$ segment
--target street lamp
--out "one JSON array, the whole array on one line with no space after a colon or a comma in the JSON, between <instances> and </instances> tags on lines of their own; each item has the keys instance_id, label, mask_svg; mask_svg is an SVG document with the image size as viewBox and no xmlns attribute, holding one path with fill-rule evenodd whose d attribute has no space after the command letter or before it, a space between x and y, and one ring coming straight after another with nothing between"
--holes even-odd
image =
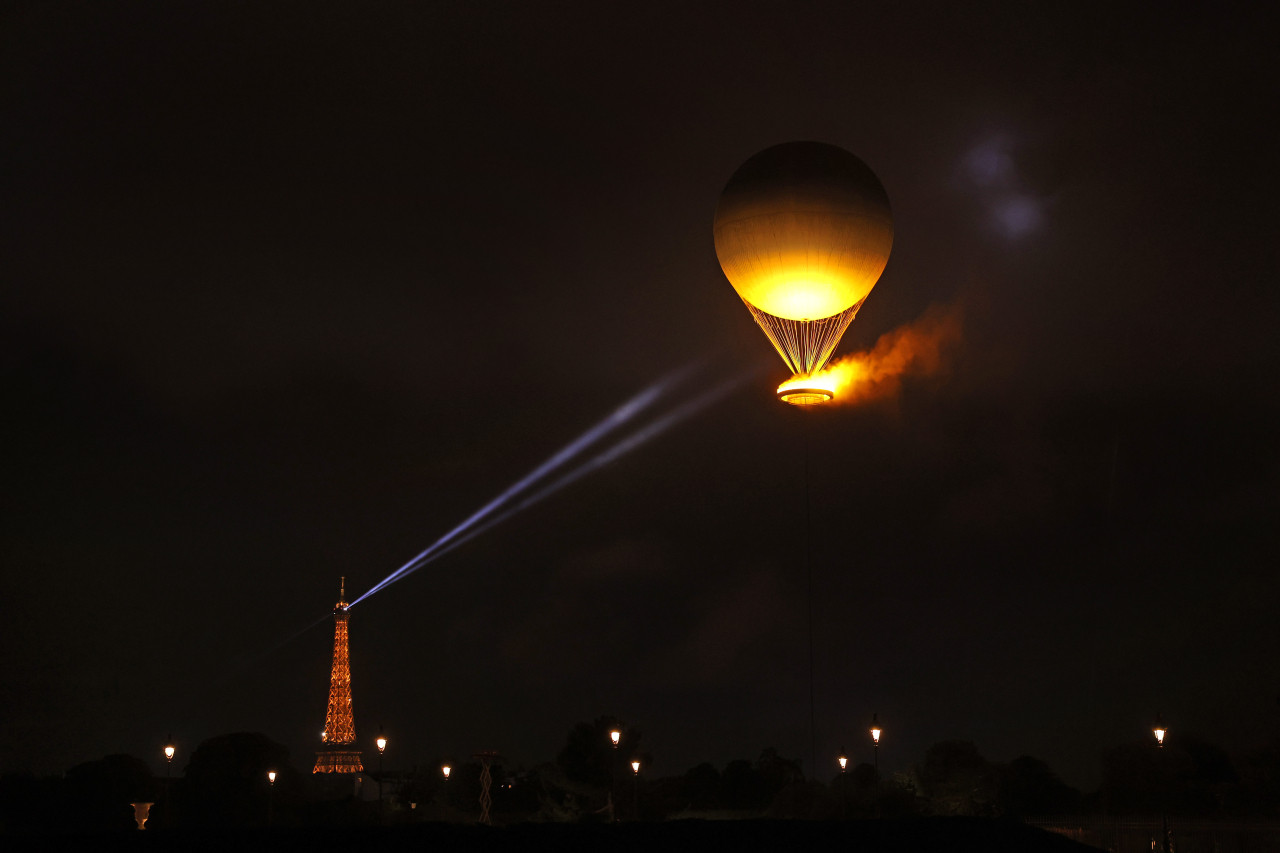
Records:
<instances>
[{"instance_id":1,"label":"street lamp","mask_svg":"<svg viewBox=\"0 0 1280 853\"><path fill-rule=\"evenodd\" d=\"M379 754L379 772L378 776L379 810L381 814L383 807L383 757L388 740L382 732L382 728L380 725L380 732L375 741Z\"/></svg>"},{"instance_id":2,"label":"street lamp","mask_svg":"<svg viewBox=\"0 0 1280 853\"><path fill-rule=\"evenodd\" d=\"M844 747L842 746L837 758L838 763L842 774L846 772L848 759Z\"/></svg>"},{"instance_id":3,"label":"street lamp","mask_svg":"<svg viewBox=\"0 0 1280 853\"><path fill-rule=\"evenodd\" d=\"M633 810L637 821L639 820L638 799L638 776L641 763L638 758L634 758L630 763L633 773Z\"/></svg>"},{"instance_id":4,"label":"street lamp","mask_svg":"<svg viewBox=\"0 0 1280 853\"><path fill-rule=\"evenodd\" d=\"M272 824L273 814L274 785L277 777L277 772L274 770L268 770L267 775L269 783L268 810L268 815L267 824L269 828Z\"/></svg>"},{"instance_id":5,"label":"street lamp","mask_svg":"<svg viewBox=\"0 0 1280 853\"><path fill-rule=\"evenodd\" d=\"M880 741L882 730L878 721L878 714L873 713L873 720L870 728L870 732L873 742L873 757L874 767L878 774L878 748Z\"/></svg>"},{"instance_id":6,"label":"street lamp","mask_svg":"<svg viewBox=\"0 0 1280 853\"><path fill-rule=\"evenodd\" d=\"M1167 794L1161 798L1165 800L1162 812L1162 835L1161 850L1165 853L1172 853L1173 845L1168 825L1167 806ZM1158 749L1162 749L1168 729L1159 713L1157 713L1155 723L1152 730L1157 743ZM1160 762L1163 770L1167 762Z\"/></svg>"},{"instance_id":7,"label":"street lamp","mask_svg":"<svg viewBox=\"0 0 1280 853\"><path fill-rule=\"evenodd\" d=\"M171 771L173 758L176 752L176 748L173 741L172 735L170 732L164 749L164 753L166 761L166 776L165 791L164 818L167 823L170 819L169 811L170 805Z\"/></svg>"},{"instance_id":8,"label":"street lamp","mask_svg":"<svg viewBox=\"0 0 1280 853\"><path fill-rule=\"evenodd\" d=\"M606 808L609 814L609 818L611 822L618 819L614 810L613 797L616 786L616 757L609 762L609 793L605 808ZM609 737L613 749L618 750L621 737L621 730L615 727L610 730Z\"/></svg>"},{"instance_id":9,"label":"street lamp","mask_svg":"<svg viewBox=\"0 0 1280 853\"><path fill-rule=\"evenodd\" d=\"M449 764L444 764L441 768L444 780L447 782L450 778L452 768Z\"/></svg>"}]
</instances>

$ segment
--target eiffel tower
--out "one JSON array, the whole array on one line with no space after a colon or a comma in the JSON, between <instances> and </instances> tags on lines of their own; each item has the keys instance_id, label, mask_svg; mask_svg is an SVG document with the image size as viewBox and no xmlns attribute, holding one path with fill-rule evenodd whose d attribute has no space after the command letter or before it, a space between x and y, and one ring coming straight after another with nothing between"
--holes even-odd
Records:
<instances>
[{"instance_id":1,"label":"eiffel tower","mask_svg":"<svg viewBox=\"0 0 1280 853\"><path fill-rule=\"evenodd\" d=\"M340 596L334 611L335 624L334 649L325 726L322 736L323 748L317 752L313 773L332 773L355 774L363 771L360 751L354 747L356 739L352 706L348 638L348 604L345 600L345 576L340 584Z\"/></svg>"}]
</instances>

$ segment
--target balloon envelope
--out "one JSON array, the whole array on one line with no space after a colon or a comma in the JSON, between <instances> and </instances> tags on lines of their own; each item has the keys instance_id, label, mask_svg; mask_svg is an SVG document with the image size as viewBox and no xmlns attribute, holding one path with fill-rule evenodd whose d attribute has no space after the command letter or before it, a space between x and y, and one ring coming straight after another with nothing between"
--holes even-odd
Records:
<instances>
[{"instance_id":1,"label":"balloon envelope","mask_svg":"<svg viewBox=\"0 0 1280 853\"><path fill-rule=\"evenodd\" d=\"M715 251L727 278L743 300L761 312L790 321L809 321L832 317L860 303L872 289L886 265L893 240L892 218L887 195L874 173L859 158L841 148L819 142L803 141L779 144L755 154L736 171L724 189L714 217Z\"/></svg>"}]
</instances>

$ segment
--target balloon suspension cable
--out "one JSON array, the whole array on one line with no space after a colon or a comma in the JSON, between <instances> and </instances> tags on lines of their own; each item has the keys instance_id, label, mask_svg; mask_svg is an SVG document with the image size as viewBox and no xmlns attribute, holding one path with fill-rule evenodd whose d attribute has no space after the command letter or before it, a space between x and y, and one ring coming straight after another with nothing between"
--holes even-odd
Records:
<instances>
[{"instance_id":1,"label":"balloon suspension cable","mask_svg":"<svg viewBox=\"0 0 1280 853\"><path fill-rule=\"evenodd\" d=\"M809 428L803 424L804 436L804 478L805 500L805 557L808 588L807 595L808 625L809 691L812 776L816 780L818 771L817 756L815 682L814 649L814 592L812 558L812 538L811 525Z\"/></svg>"},{"instance_id":2,"label":"balloon suspension cable","mask_svg":"<svg viewBox=\"0 0 1280 853\"><path fill-rule=\"evenodd\" d=\"M822 369L833 353L841 337L865 301L866 297L838 314L823 319L802 321L786 319L769 314L744 301L757 323L795 375L810 375Z\"/></svg>"}]
</instances>

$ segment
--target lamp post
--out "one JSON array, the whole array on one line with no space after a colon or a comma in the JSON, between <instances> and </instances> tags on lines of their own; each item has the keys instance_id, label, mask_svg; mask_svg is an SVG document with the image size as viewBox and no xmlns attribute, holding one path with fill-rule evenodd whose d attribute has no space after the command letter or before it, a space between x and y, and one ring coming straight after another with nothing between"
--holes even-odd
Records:
<instances>
[{"instance_id":1,"label":"lamp post","mask_svg":"<svg viewBox=\"0 0 1280 853\"><path fill-rule=\"evenodd\" d=\"M379 803L379 812L382 813L383 809L383 756L388 740L382 732L382 728L380 725L380 733L378 737L375 741L379 755L379 768L378 781Z\"/></svg>"},{"instance_id":2,"label":"lamp post","mask_svg":"<svg viewBox=\"0 0 1280 853\"><path fill-rule=\"evenodd\" d=\"M452 769L452 767L448 764L444 764L441 769L443 777L445 782L449 781Z\"/></svg>"},{"instance_id":3,"label":"lamp post","mask_svg":"<svg viewBox=\"0 0 1280 853\"><path fill-rule=\"evenodd\" d=\"M882 730L878 721L878 714L873 713L873 718L870 729L870 732L873 743L873 763L878 778L878 748L880 741Z\"/></svg>"},{"instance_id":4,"label":"lamp post","mask_svg":"<svg viewBox=\"0 0 1280 853\"><path fill-rule=\"evenodd\" d=\"M170 733L163 751L166 759L166 776L165 789L164 818L166 823L170 821L170 801L171 775L172 761L176 752L176 748L173 741L172 734Z\"/></svg>"},{"instance_id":5,"label":"lamp post","mask_svg":"<svg viewBox=\"0 0 1280 853\"><path fill-rule=\"evenodd\" d=\"M1167 810L1168 806L1167 793L1162 796L1162 831L1161 850L1165 853L1172 853L1172 847L1168 823ZM1168 729L1159 713L1157 713L1156 718L1152 731L1157 743L1157 748L1162 750ZM1161 770L1165 769L1168 761L1161 761Z\"/></svg>"},{"instance_id":6,"label":"lamp post","mask_svg":"<svg viewBox=\"0 0 1280 853\"><path fill-rule=\"evenodd\" d=\"M268 811L267 825L270 827L273 821L273 813L274 787L278 773L274 770L268 770L267 777L269 782Z\"/></svg>"},{"instance_id":7,"label":"lamp post","mask_svg":"<svg viewBox=\"0 0 1280 853\"><path fill-rule=\"evenodd\" d=\"M837 761L842 774L846 772L848 758L843 745L837 757Z\"/></svg>"},{"instance_id":8,"label":"lamp post","mask_svg":"<svg viewBox=\"0 0 1280 853\"><path fill-rule=\"evenodd\" d=\"M609 784L610 788L605 808L611 823L618 820L614 807L613 794L616 788L616 757L608 763L609 777ZM609 735L611 746L616 751L619 747L622 733L620 729L615 727L610 730Z\"/></svg>"},{"instance_id":9,"label":"lamp post","mask_svg":"<svg viewBox=\"0 0 1280 853\"><path fill-rule=\"evenodd\" d=\"M641 764L639 758L633 758L630 764L633 771L633 809L635 814L635 818L638 822L640 816L638 808L638 776Z\"/></svg>"}]
</instances>

